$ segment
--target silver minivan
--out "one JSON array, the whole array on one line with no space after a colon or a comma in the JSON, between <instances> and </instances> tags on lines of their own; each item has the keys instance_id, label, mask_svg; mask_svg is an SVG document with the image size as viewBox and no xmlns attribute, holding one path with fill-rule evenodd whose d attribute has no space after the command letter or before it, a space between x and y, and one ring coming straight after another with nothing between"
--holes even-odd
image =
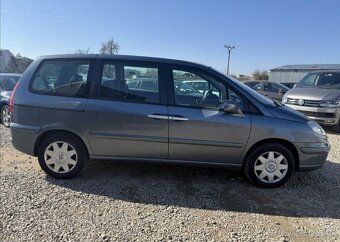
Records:
<instances>
[{"instance_id":1,"label":"silver minivan","mask_svg":"<svg viewBox=\"0 0 340 242\"><path fill-rule=\"evenodd\" d=\"M332 127L335 132L340 132L340 71L331 71L323 71L313 72L306 75L295 87L285 94L281 101L288 106L303 113L311 119L326 126Z\"/></svg>"},{"instance_id":2,"label":"silver minivan","mask_svg":"<svg viewBox=\"0 0 340 242\"><path fill-rule=\"evenodd\" d=\"M85 163L91 160L104 160L108 159L165 162L229 168L244 171L249 180L258 186L272 188L286 183L294 171L300 171L318 169L324 164L330 149L325 132L319 125L302 114L278 102L266 98L240 82L222 74L210 67L184 61L146 57L99 55L61 55L41 57L34 61L25 72L12 94L10 105L12 116L11 128L13 145L16 149L33 156L37 156L41 168L50 176L63 179L73 177L81 171ZM186 84L190 78L204 82L207 90L198 90Z\"/></svg>"}]
</instances>

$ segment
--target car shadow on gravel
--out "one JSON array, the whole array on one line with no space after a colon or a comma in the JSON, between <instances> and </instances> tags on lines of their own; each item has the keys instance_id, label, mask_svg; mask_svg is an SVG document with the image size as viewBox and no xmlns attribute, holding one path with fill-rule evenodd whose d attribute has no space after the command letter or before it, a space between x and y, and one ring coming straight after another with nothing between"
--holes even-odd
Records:
<instances>
[{"instance_id":1,"label":"car shadow on gravel","mask_svg":"<svg viewBox=\"0 0 340 242\"><path fill-rule=\"evenodd\" d=\"M262 214L292 217L317 217L340 218L340 188L339 176L329 176L329 174L340 174L340 163L327 162L322 169L307 173L296 173L286 186L276 189L262 189L249 184L240 172L230 171L222 169L191 167L172 165L165 165L135 162L93 161L88 164L84 172L75 179L65 180L59 180L46 176L47 182L79 192L101 196L105 196L111 199L144 204L175 206L200 209L217 210Z\"/></svg>"}]
</instances>

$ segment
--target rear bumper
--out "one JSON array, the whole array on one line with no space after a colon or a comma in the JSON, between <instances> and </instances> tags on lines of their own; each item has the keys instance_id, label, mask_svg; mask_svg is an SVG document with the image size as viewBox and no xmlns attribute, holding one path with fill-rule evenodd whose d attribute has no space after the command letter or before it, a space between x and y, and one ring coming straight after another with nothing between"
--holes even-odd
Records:
<instances>
[{"instance_id":1,"label":"rear bumper","mask_svg":"<svg viewBox=\"0 0 340 242\"><path fill-rule=\"evenodd\" d=\"M307 116L311 119L314 120L319 123L326 125L336 125L339 123L340 115L340 109L338 108L329 108L317 107L301 106L289 104L284 104L296 110L301 112Z\"/></svg>"},{"instance_id":2,"label":"rear bumper","mask_svg":"<svg viewBox=\"0 0 340 242\"><path fill-rule=\"evenodd\" d=\"M29 155L34 156L34 148L36 140L38 136L39 127L24 125L20 125L15 123L11 123L12 143L14 147L15 148L20 151Z\"/></svg>"},{"instance_id":3,"label":"rear bumper","mask_svg":"<svg viewBox=\"0 0 340 242\"><path fill-rule=\"evenodd\" d=\"M299 171L304 171L315 170L320 168L325 164L328 154L330 150L330 145L327 141L322 143L298 143L294 144L298 147L299 159Z\"/></svg>"}]
</instances>

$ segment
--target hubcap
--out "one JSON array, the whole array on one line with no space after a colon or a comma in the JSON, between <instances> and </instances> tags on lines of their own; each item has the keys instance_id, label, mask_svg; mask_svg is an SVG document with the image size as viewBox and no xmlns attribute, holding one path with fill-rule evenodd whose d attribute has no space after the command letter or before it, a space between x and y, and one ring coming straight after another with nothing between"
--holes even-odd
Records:
<instances>
[{"instance_id":1,"label":"hubcap","mask_svg":"<svg viewBox=\"0 0 340 242\"><path fill-rule=\"evenodd\" d=\"M286 158L280 153L275 151L271 151L263 154L258 157L254 165L254 168L256 176L263 182L268 183L275 183L283 179L285 176L288 170L288 162Z\"/></svg>"},{"instance_id":2,"label":"hubcap","mask_svg":"<svg viewBox=\"0 0 340 242\"><path fill-rule=\"evenodd\" d=\"M11 116L9 108L7 106L3 108L2 111L1 115L3 124L6 126L9 126L11 122Z\"/></svg>"},{"instance_id":3,"label":"hubcap","mask_svg":"<svg viewBox=\"0 0 340 242\"><path fill-rule=\"evenodd\" d=\"M72 170L75 166L77 162L78 158L78 156L76 150L69 144L65 142L61 141L57 141L55 142L50 144L46 149L44 154L44 158L46 165L47 163L48 168L57 173L66 173Z\"/></svg>"}]
</instances>

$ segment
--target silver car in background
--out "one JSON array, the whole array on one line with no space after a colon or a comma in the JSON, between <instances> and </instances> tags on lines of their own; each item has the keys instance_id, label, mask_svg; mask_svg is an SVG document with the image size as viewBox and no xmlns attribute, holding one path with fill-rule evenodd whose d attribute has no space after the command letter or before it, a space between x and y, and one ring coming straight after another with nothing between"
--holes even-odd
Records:
<instances>
[{"instance_id":1,"label":"silver car in background","mask_svg":"<svg viewBox=\"0 0 340 242\"><path fill-rule=\"evenodd\" d=\"M15 148L32 156L37 156L41 168L49 175L59 179L71 178L78 174L88 160L126 160L164 162L229 168L243 171L249 180L258 186L272 188L285 184L294 172L317 169L325 163L330 147L324 130L315 122L298 112L278 102L266 98L242 83L216 71L210 67L189 62L159 58L111 55L61 55L42 57L33 62L25 72L11 97L12 122L11 127L12 141ZM198 90L190 86L190 80L194 83L199 83L205 89Z\"/></svg>"},{"instance_id":2,"label":"silver car in background","mask_svg":"<svg viewBox=\"0 0 340 242\"><path fill-rule=\"evenodd\" d=\"M282 102L286 105L301 112L310 118L324 125L331 126L335 132L340 132L340 71L320 71L310 73L303 78L296 86L284 95Z\"/></svg>"}]
</instances>

